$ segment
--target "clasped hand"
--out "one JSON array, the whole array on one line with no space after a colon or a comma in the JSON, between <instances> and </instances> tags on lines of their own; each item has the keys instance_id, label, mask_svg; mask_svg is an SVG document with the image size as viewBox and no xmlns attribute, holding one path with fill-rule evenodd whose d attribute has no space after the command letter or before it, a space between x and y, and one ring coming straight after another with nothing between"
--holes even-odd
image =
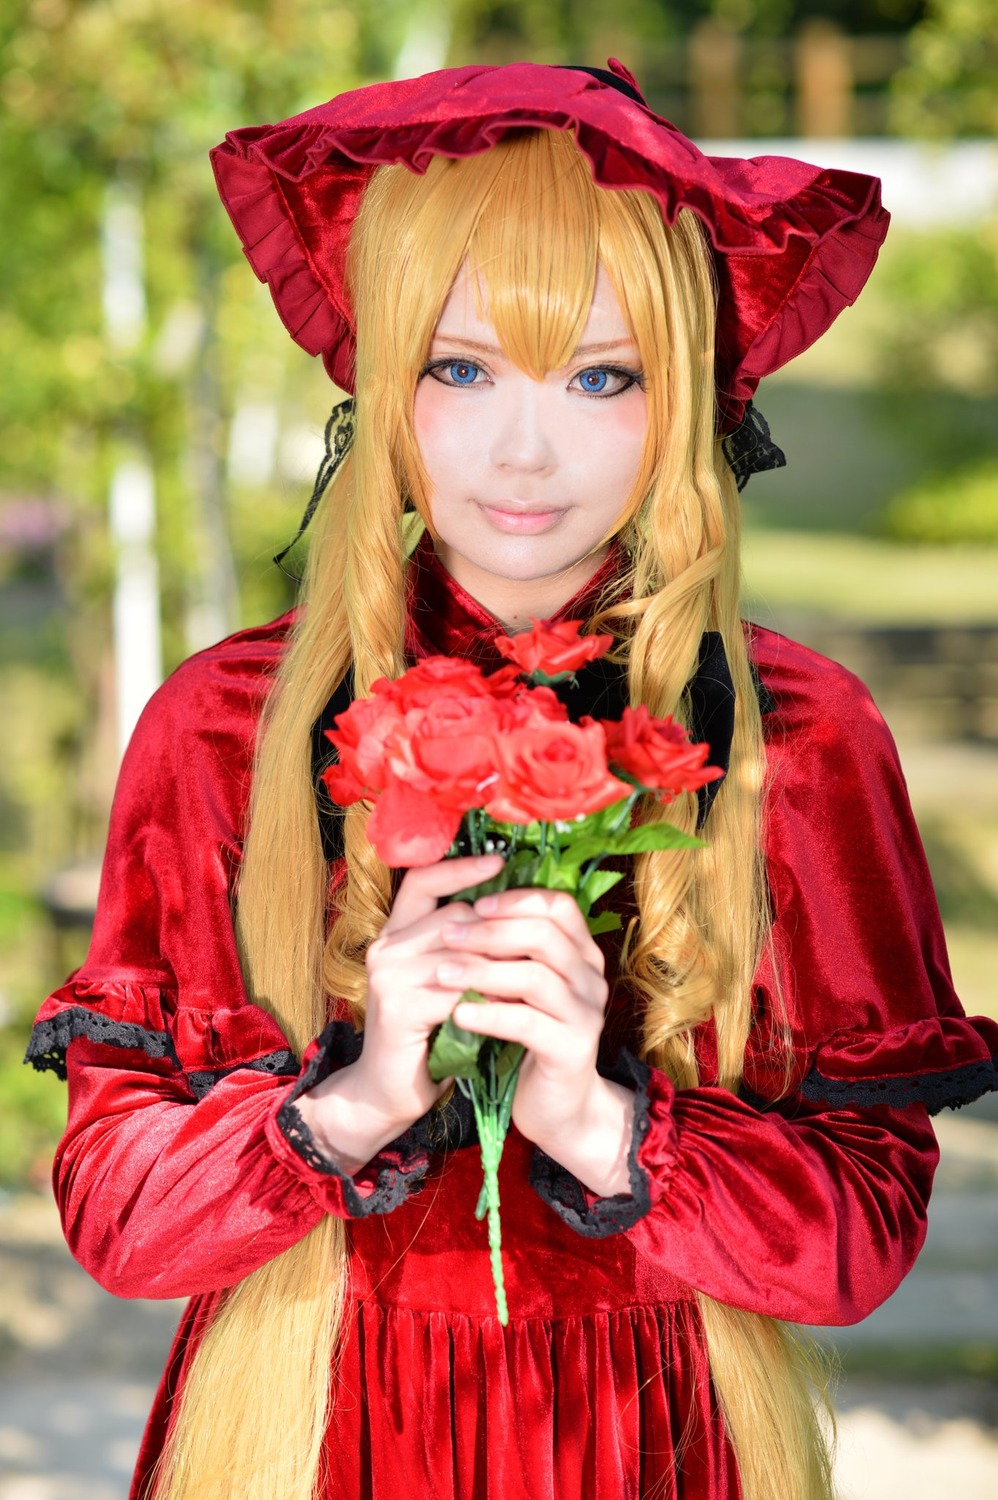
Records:
<instances>
[{"instance_id":1,"label":"clasped hand","mask_svg":"<svg viewBox=\"0 0 998 1500\"><path fill-rule=\"evenodd\" d=\"M307 1095L307 1119L339 1164L352 1172L432 1107L447 1086L431 1081L427 1061L430 1035L450 1014L465 1029L522 1044L526 1050L511 1113L518 1130L600 1195L628 1191L626 1163L633 1118L633 1094L596 1073L596 1060L608 992L602 955L575 900L566 893L537 889L510 890L467 903L438 904L441 899L489 878L501 868L501 856L449 860L407 872L381 934L369 948L367 1012L362 1057ZM467 987L481 991L486 1003L457 1003Z\"/></svg>"}]
</instances>

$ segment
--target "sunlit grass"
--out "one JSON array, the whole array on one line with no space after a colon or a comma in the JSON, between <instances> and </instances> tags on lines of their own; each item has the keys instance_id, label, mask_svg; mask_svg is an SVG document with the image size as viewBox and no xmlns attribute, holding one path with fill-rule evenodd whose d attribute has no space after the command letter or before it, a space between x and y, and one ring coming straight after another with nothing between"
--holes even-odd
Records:
<instances>
[{"instance_id":1,"label":"sunlit grass","mask_svg":"<svg viewBox=\"0 0 998 1500\"><path fill-rule=\"evenodd\" d=\"M964 546L915 546L864 536L755 529L748 531L744 543L745 607L749 616L763 623L782 610L807 611L862 624L937 624L998 622L998 549Z\"/></svg>"}]
</instances>

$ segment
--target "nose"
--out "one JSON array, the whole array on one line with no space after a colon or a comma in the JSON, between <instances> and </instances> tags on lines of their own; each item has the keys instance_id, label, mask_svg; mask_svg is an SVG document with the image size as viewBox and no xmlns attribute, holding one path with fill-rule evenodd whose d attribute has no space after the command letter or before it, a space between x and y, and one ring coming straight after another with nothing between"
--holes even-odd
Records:
<instances>
[{"instance_id":1,"label":"nose","mask_svg":"<svg viewBox=\"0 0 998 1500\"><path fill-rule=\"evenodd\" d=\"M494 467L507 472L542 475L556 468L557 452L552 426L553 414L546 409L544 385L523 374L519 379L512 381L497 413L497 423L490 455Z\"/></svg>"}]
</instances>

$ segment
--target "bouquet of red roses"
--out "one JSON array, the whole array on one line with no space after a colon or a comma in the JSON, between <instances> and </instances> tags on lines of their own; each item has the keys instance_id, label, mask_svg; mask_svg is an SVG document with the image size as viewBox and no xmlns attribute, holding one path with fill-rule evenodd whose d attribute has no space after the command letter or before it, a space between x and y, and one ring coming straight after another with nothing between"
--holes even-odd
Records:
<instances>
[{"instance_id":1,"label":"bouquet of red roses","mask_svg":"<svg viewBox=\"0 0 998 1500\"><path fill-rule=\"evenodd\" d=\"M507 888L541 887L573 893L594 934L620 926L616 912L591 913L593 905L622 879L622 873L599 868L604 858L699 845L667 822L633 823L634 806L645 792L663 801L704 786L723 773L704 764L710 746L690 743L685 730L670 718L656 719L644 707L624 709L621 721L584 719L574 724L552 686L610 649L613 636L582 636L580 621L537 624L528 633L496 640L509 664L489 676L464 659L427 657L395 680L379 679L368 698L355 700L327 733L340 757L322 776L332 799L344 806L362 800L374 803L367 830L380 859L395 868L431 864L449 855L501 853L505 860L500 874L453 899L469 900ZM487 1215L499 1320L508 1321L502 1274L497 1175L523 1048L466 1031L449 1021L436 1032L428 1064L435 1080L451 1077L474 1105L485 1178L477 1216ZM482 1000L475 991L465 991L461 1000Z\"/></svg>"}]
</instances>

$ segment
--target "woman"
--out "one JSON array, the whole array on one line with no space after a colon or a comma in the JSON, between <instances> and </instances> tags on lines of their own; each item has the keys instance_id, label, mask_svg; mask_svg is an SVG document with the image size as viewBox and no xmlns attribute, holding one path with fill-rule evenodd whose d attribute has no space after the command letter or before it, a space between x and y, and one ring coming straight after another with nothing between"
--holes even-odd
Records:
<instances>
[{"instance_id":1,"label":"woman","mask_svg":"<svg viewBox=\"0 0 998 1500\"><path fill-rule=\"evenodd\" d=\"M630 74L612 69L467 68L358 91L279 126L235 132L213 155L223 201L289 329L358 400L356 442L319 514L299 613L227 641L183 666L148 706L122 769L92 950L85 966L41 1011L33 1059L70 1070L71 1114L55 1175L69 1245L94 1276L119 1295L192 1295L147 1431L133 1496L271 1499L418 1495L819 1500L831 1491L805 1358L779 1320L837 1324L861 1318L894 1289L920 1248L935 1150L926 1112L995 1087L996 1027L966 1020L952 994L934 900L890 739L862 687L839 667L739 619L737 477L780 460L746 406L760 377L814 340L864 284L887 224L872 180L777 160L712 162L645 106ZM360 805L341 818L315 795L325 726L379 677L440 652L498 665L495 636L533 616L585 619L616 631L618 668L584 672L572 715L631 701L684 716L727 773L716 794L669 808L707 848L634 861L624 945L595 944L568 898L532 891L441 907L473 874L464 860L393 876L372 854ZM497 1323L483 1232L472 1216L480 1179L471 1123L426 1072L427 1039L470 983L490 1001L460 1022L528 1045L502 1175L509 1328Z\"/></svg>"}]
</instances>

